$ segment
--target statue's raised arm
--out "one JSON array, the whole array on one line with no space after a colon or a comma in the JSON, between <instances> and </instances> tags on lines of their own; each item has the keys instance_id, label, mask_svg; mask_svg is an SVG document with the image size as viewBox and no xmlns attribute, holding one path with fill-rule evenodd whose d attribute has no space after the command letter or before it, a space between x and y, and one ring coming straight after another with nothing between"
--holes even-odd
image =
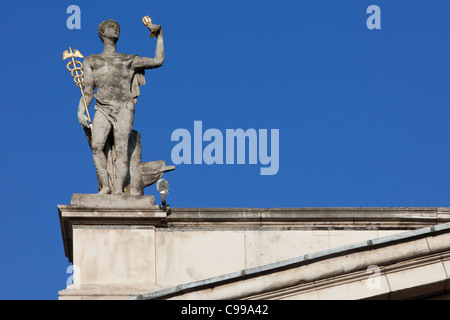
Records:
<instances>
[{"instance_id":1,"label":"statue's raised arm","mask_svg":"<svg viewBox=\"0 0 450 320\"><path fill-rule=\"evenodd\" d=\"M152 24L151 18L147 16L142 19L144 24L151 32L150 37L157 37L157 41L155 53L155 58L143 57L138 57L133 60L132 68L137 69L151 69L160 67L163 65L165 57L164 49L163 34L161 26Z\"/></svg>"}]
</instances>

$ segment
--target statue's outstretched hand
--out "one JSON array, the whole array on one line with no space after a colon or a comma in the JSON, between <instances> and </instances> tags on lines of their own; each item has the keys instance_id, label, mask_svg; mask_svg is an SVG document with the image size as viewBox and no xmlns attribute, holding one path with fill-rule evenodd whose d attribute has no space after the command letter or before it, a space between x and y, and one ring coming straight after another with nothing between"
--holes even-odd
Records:
<instances>
[{"instance_id":1,"label":"statue's outstretched hand","mask_svg":"<svg viewBox=\"0 0 450 320\"><path fill-rule=\"evenodd\" d=\"M83 113L78 113L78 118L80 125L84 128L89 128L88 119L88 117Z\"/></svg>"},{"instance_id":2,"label":"statue's outstretched hand","mask_svg":"<svg viewBox=\"0 0 450 320\"><path fill-rule=\"evenodd\" d=\"M151 37L157 36L156 37L160 34L161 28L161 26L160 25L156 25L153 24L147 28L151 31Z\"/></svg>"}]
</instances>

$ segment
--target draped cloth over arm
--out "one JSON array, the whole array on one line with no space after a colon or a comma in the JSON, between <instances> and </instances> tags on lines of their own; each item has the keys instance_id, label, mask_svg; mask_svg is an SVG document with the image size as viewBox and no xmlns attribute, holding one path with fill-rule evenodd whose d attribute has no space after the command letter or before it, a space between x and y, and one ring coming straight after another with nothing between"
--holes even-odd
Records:
<instances>
[{"instance_id":1,"label":"draped cloth over arm","mask_svg":"<svg viewBox=\"0 0 450 320\"><path fill-rule=\"evenodd\" d=\"M139 69L137 70L136 70L133 77L131 86L131 90L134 101L135 105L140 94L140 85L145 86L146 82L145 75L145 69Z\"/></svg>"}]
</instances>

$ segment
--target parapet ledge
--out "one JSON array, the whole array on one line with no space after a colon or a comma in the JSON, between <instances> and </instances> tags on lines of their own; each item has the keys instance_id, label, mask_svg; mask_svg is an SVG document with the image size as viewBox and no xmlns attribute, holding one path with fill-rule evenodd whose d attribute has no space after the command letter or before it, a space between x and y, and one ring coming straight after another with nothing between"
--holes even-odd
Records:
<instances>
[{"instance_id":1,"label":"parapet ledge","mask_svg":"<svg viewBox=\"0 0 450 320\"><path fill-rule=\"evenodd\" d=\"M165 225L170 207L163 207L156 205L154 196L148 195L139 196L123 195L104 195L82 194L73 194L70 205L58 205L58 210L65 253L70 262L72 262L72 256L73 230L74 226L152 226L156 227Z\"/></svg>"}]
</instances>

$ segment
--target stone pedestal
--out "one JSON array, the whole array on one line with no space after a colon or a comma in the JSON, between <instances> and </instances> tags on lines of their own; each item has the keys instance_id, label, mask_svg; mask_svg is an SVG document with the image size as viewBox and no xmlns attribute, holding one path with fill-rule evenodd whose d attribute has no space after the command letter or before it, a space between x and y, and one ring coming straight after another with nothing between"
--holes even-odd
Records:
<instances>
[{"instance_id":1,"label":"stone pedestal","mask_svg":"<svg viewBox=\"0 0 450 320\"><path fill-rule=\"evenodd\" d=\"M155 204L154 196L141 196L85 195L77 194L72 196L71 205L62 205L58 206L63 237L65 253L69 261L73 263L73 285L59 293L60 299L123 299L160 288L155 283L155 227L163 224L167 216L167 209L163 210Z\"/></svg>"}]
</instances>

